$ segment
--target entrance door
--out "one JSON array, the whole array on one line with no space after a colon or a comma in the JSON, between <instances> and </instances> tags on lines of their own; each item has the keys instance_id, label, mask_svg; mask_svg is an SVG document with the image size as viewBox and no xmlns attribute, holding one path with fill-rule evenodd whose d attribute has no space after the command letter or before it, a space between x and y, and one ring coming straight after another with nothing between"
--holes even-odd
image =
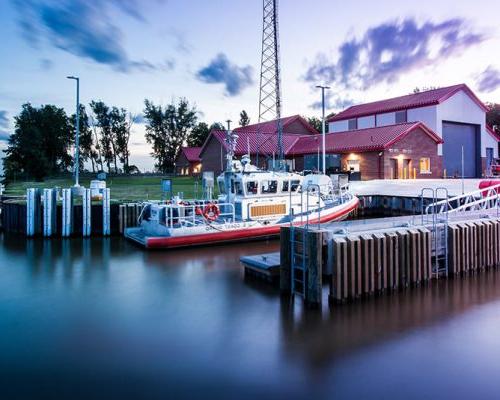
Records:
<instances>
[{"instance_id":1,"label":"entrance door","mask_svg":"<svg viewBox=\"0 0 500 400\"><path fill-rule=\"evenodd\" d=\"M464 177L470 178L477 177L477 171L478 149L479 143L476 125L460 124L447 122L443 122L443 159L444 167L449 177L460 177L462 174L462 147L464 151Z\"/></svg>"},{"instance_id":2,"label":"entrance door","mask_svg":"<svg viewBox=\"0 0 500 400\"><path fill-rule=\"evenodd\" d=\"M398 179L399 177L398 163L398 159L390 159L391 171L391 179Z\"/></svg>"}]
</instances>

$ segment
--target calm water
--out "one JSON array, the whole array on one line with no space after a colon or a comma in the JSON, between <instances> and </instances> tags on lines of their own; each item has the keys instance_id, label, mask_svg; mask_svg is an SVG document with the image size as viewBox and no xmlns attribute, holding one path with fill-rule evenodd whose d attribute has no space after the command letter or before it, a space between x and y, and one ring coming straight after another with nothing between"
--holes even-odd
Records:
<instances>
[{"instance_id":1,"label":"calm water","mask_svg":"<svg viewBox=\"0 0 500 400\"><path fill-rule=\"evenodd\" d=\"M167 252L146 253L122 240L26 241L18 237L2 236L0 247L0 396L5 399L20 398L201 398L371 398L500 398L500 273L486 273L463 280L450 281L398 295L333 309L325 306L323 312L304 312L299 301L292 305L268 285L245 280L238 259L240 255L277 250L276 241Z\"/></svg>"}]
</instances>

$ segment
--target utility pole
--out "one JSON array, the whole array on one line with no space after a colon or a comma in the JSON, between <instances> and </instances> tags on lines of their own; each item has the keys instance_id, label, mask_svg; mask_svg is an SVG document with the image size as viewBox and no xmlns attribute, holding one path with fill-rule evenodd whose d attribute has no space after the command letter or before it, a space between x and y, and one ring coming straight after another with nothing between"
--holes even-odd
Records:
<instances>
[{"instance_id":1,"label":"utility pole","mask_svg":"<svg viewBox=\"0 0 500 400\"><path fill-rule=\"evenodd\" d=\"M315 87L321 89L322 97L322 152L323 174L326 174L326 136L325 115L325 89L330 89L330 86L318 85Z\"/></svg>"},{"instance_id":2,"label":"utility pole","mask_svg":"<svg viewBox=\"0 0 500 400\"><path fill-rule=\"evenodd\" d=\"M76 80L76 123L75 146L74 166L75 182L75 187L79 187L79 148L79 139L80 134L79 129L79 116L80 112L79 108L80 104L79 99L79 77L71 76L67 76L68 79Z\"/></svg>"}]
</instances>

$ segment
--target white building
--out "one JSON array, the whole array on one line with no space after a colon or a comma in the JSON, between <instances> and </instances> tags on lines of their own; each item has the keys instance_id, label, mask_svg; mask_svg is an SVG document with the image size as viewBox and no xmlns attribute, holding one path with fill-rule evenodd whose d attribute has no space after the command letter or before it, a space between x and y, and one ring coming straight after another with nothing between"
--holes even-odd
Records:
<instances>
[{"instance_id":1,"label":"white building","mask_svg":"<svg viewBox=\"0 0 500 400\"><path fill-rule=\"evenodd\" d=\"M486 124L486 114L487 108L465 84L452 86L370 103L352 106L329 119L329 132L333 133L380 126L384 126L407 122L422 122L443 139L444 143L438 146L438 155L442 157L443 167L446 171L447 176L461 176L462 147L464 151L464 175L468 177L480 177L484 175L494 159L498 157L498 138Z\"/></svg>"}]
</instances>

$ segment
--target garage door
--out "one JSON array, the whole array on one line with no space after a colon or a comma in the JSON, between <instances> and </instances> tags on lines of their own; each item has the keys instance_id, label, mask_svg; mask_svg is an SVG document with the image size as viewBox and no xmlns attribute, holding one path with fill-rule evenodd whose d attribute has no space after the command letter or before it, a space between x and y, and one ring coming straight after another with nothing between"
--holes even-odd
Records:
<instances>
[{"instance_id":1,"label":"garage door","mask_svg":"<svg viewBox=\"0 0 500 400\"><path fill-rule=\"evenodd\" d=\"M457 124L445 122L443 124L443 163L448 176L461 176L461 159L462 145L464 149L464 177L476 177L477 158L478 142L476 132L476 125Z\"/></svg>"}]
</instances>

